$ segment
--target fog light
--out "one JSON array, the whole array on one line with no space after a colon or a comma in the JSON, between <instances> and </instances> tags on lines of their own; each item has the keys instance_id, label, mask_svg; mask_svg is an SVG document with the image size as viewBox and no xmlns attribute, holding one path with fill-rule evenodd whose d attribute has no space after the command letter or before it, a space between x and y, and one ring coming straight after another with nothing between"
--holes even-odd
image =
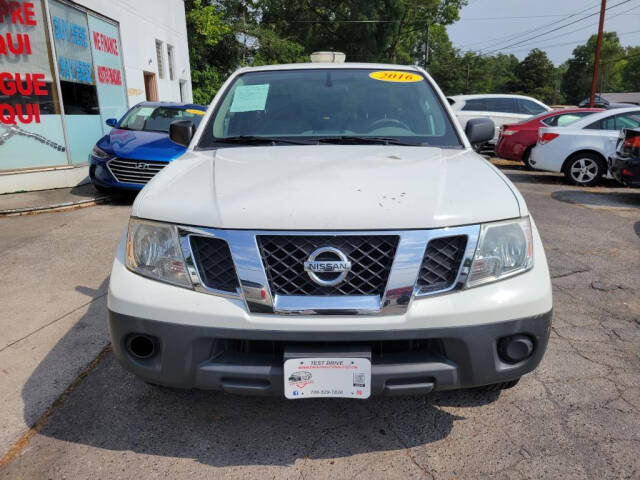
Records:
<instances>
[{"instance_id":1,"label":"fog light","mask_svg":"<svg viewBox=\"0 0 640 480\"><path fill-rule=\"evenodd\" d=\"M532 355L534 348L534 344L532 338L526 335L520 334L501 338L498 343L498 352L501 359L507 363L519 363Z\"/></svg>"},{"instance_id":2,"label":"fog light","mask_svg":"<svg viewBox=\"0 0 640 480\"><path fill-rule=\"evenodd\" d=\"M135 357L139 359L148 359L155 355L157 351L157 342L155 338L146 335L134 334L127 338L127 342L126 343L128 351Z\"/></svg>"}]
</instances>

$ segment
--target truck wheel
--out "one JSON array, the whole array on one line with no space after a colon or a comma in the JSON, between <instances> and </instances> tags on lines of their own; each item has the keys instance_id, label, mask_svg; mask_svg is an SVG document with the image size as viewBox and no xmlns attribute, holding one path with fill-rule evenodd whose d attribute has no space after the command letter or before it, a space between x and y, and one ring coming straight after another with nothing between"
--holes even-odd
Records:
<instances>
[{"instance_id":1,"label":"truck wheel","mask_svg":"<svg viewBox=\"0 0 640 480\"><path fill-rule=\"evenodd\" d=\"M520 378L517 378L517 379L505 382L487 385L483 387L480 388L485 391L492 392L508 389L514 387L519 382Z\"/></svg>"},{"instance_id":2,"label":"truck wheel","mask_svg":"<svg viewBox=\"0 0 640 480\"><path fill-rule=\"evenodd\" d=\"M580 186L593 186L599 183L601 178L604 173L603 163L601 158L597 154L588 152L578 153L569 158L564 166L564 173L565 177L569 183Z\"/></svg>"}]
</instances>

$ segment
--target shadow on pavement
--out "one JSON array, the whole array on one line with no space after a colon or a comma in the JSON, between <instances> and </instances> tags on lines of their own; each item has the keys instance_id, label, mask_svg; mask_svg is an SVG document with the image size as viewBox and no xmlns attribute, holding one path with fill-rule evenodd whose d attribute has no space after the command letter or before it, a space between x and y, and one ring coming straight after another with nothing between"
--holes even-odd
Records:
<instances>
[{"instance_id":1,"label":"shadow on pavement","mask_svg":"<svg viewBox=\"0 0 640 480\"><path fill-rule=\"evenodd\" d=\"M81 197L93 198L94 197L103 195L101 192L97 191L91 183L84 183L86 184L77 185L71 188L69 192L73 195Z\"/></svg>"},{"instance_id":2,"label":"shadow on pavement","mask_svg":"<svg viewBox=\"0 0 640 480\"><path fill-rule=\"evenodd\" d=\"M640 237L640 221L634 224L634 230L636 234Z\"/></svg>"},{"instance_id":3,"label":"shadow on pavement","mask_svg":"<svg viewBox=\"0 0 640 480\"><path fill-rule=\"evenodd\" d=\"M560 190L552 193L552 198L559 201L576 204L580 204L597 207L635 208L640 208L640 191L620 190L613 192L596 192L584 190Z\"/></svg>"},{"instance_id":4,"label":"shadow on pavement","mask_svg":"<svg viewBox=\"0 0 640 480\"><path fill-rule=\"evenodd\" d=\"M566 185L564 175L550 172L534 171L527 170L523 167L519 168L515 168L511 166L504 166L496 165L512 182L517 183L542 184L553 185Z\"/></svg>"},{"instance_id":5,"label":"shadow on pavement","mask_svg":"<svg viewBox=\"0 0 640 480\"><path fill-rule=\"evenodd\" d=\"M560 185L569 186L562 173L558 173L535 170L528 170L523 166L499 165L493 165L501 170L504 174L508 176L511 181L516 183L535 184ZM622 184L612 179L602 178L599 187L612 188L625 188Z\"/></svg>"},{"instance_id":6,"label":"shadow on pavement","mask_svg":"<svg viewBox=\"0 0 640 480\"><path fill-rule=\"evenodd\" d=\"M105 325L106 317L104 297L108 283L108 276L97 289L81 286L76 287L77 291L87 296L87 301L92 300L86 312L66 333L35 369L22 388L22 395L24 406L23 412L25 424L31 428L51 403L51 399L63 392L67 386L93 359L104 347L108 341Z\"/></svg>"},{"instance_id":7,"label":"shadow on pavement","mask_svg":"<svg viewBox=\"0 0 640 480\"><path fill-rule=\"evenodd\" d=\"M368 400L322 399L290 401L277 397L253 397L235 396L219 392L190 390L186 391L148 385L122 368L111 352L102 360L53 412L38 434L55 439L115 451L130 451L145 454L194 459L204 464L215 466L270 465L289 465L301 458L330 458L351 456L359 453L400 450L441 440L449 435L455 421L461 418L439 407L474 407L489 404L499 398L499 393L470 390L437 393L424 397L375 397ZM33 425L36 420L32 403L42 383L48 380L53 359L73 357L79 344L86 342L83 333L86 321L106 321L106 311L103 303L100 312L90 310L52 350L36 369L23 388L24 414L28 424Z\"/></svg>"}]
</instances>

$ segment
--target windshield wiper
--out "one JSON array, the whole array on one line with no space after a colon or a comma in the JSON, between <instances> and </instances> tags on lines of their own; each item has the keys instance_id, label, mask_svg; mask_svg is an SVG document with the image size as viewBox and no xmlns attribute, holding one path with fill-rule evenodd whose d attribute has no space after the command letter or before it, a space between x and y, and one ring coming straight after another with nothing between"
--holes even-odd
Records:
<instances>
[{"instance_id":1,"label":"windshield wiper","mask_svg":"<svg viewBox=\"0 0 640 480\"><path fill-rule=\"evenodd\" d=\"M251 145L262 144L272 144L283 143L299 145L306 145L317 143L303 140L296 140L273 137L256 136L246 135L242 135L238 136L219 138L215 138L214 143L243 144Z\"/></svg>"},{"instance_id":2,"label":"windshield wiper","mask_svg":"<svg viewBox=\"0 0 640 480\"><path fill-rule=\"evenodd\" d=\"M421 146L423 143L412 143L400 140L396 138L390 137L362 136L348 136L327 137L323 137L315 139L320 143L345 144L366 144L370 143L375 144L394 145L417 146Z\"/></svg>"}]
</instances>

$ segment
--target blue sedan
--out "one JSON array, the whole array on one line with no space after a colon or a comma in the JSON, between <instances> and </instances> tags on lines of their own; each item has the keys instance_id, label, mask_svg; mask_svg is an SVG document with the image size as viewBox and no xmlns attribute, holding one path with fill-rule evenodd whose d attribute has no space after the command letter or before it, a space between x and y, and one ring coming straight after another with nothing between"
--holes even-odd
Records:
<instances>
[{"instance_id":1,"label":"blue sedan","mask_svg":"<svg viewBox=\"0 0 640 480\"><path fill-rule=\"evenodd\" d=\"M157 102L143 102L131 108L120 120L110 118L105 123L114 128L97 142L89 156L90 167L89 172L91 180L96 188L101 191L110 191L114 189L133 190L140 190L150 179L170 162L182 154L187 148L168 140L169 125L176 120L191 120L197 127L207 108L200 105Z\"/></svg>"}]
</instances>

